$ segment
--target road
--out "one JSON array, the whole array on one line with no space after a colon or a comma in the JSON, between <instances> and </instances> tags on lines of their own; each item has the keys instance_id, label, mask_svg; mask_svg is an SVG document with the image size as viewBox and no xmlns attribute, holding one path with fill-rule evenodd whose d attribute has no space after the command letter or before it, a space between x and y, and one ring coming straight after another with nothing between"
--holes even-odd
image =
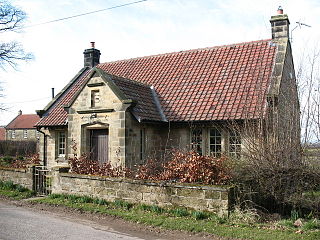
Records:
<instances>
[{"instance_id":1,"label":"road","mask_svg":"<svg viewBox=\"0 0 320 240\"><path fill-rule=\"evenodd\" d=\"M110 239L115 240L119 239L124 240L128 240L151 239L149 238L142 238L115 231L111 228L107 226L101 226L89 221L70 219L53 214L43 213L15 206L8 203L0 202L0 240L45 240L55 240L59 239L78 240L84 239L89 240L106 240Z\"/></svg>"}]
</instances>

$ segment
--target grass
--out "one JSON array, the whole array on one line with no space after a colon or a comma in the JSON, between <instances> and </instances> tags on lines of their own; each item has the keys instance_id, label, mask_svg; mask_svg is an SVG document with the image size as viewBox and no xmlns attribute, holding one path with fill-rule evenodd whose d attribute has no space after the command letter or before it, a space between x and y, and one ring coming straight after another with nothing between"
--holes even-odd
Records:
<instances>
[{"instance_id":1,"label":"grass","mask_svg":"<svg viewBox=\"0 0 320 240\"><path fill-rule=\"evenodd\" d=\"M283 220L276 223L258 223L251 220L256 216L249 218L250 212L243 213L239 212L233 213L237 216L224 217L220 217L212 213L200 211L195 211L184 208L163 208L154 205L138 204L133 204L120 200L111 202L101 199L93 198L86 196L52 194L44 199L31 200L40 203L55 205L60 205L72 208L95 213L106 214L123 218L123 219L147 225L155 226L167 229L176 230L182 230L192 232L204 232L214 234L220 236L234 238L260 240L267 240L271 239L284 240L291 239L289 240L304 239L309 240L320 239L320 225L319 220L315 219L305 220L301 229L295 228L292 219ZM297 230L301 230L298 234Z\"/></svg>"},{"instance_id":2,"label":"grass","mask_svg":"<svg viewBox=\"0 0 320 240\"><path fill-rule=\"evenodd\" d=\"M0 195L15 199L15 200L19 200L29 198L35 195L36 194L32 191L18 184L15 184L11 181L1 181L0 179Z\"/></svg>"}]
</instances>

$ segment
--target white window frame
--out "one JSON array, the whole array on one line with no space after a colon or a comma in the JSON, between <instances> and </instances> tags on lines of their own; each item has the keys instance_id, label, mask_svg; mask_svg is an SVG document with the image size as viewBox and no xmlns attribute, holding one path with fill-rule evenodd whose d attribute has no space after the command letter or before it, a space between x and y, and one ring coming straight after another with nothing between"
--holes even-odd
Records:
<instances>
[{"instance_id":1,"label":"white window frame","mask_svg":"<svg viewBox=\"0 0 320 240\"><path fill-rule=\"evenodd\" d=\"M28 138L28 130L23 130L23 138L26 139Z\"/></svg>"},{"instance_id":2,"label":"white window frame","mask_svg":"<svg viewBox=\"0 0 320 240\"><path fill-rule=\"evenodd\" d=\"M14 139L16 138L16 135L15 130L12 130L11 133L11 138Z\"/></svg>"},{"instance_id":3,"label":"white window frame","mask_svg":"<svg viewBox=\"0 0 320 240\"><path fill-rule=\"evenodd\" d=\"M64 131L61 131L57 132L57 156L60 157L65 157L66 151L66 132Z\"/></svg>"}]
</instances>

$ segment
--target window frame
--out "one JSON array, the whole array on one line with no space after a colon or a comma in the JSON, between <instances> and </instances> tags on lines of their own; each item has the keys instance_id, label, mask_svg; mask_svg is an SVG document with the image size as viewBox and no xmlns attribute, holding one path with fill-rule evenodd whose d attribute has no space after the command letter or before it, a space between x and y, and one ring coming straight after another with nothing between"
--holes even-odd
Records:
<instances>
[{"instance_id":1,"label":"window frame","mask_svg":"<svg viewBox=\"0 0 320 240\"><path fill-rule=\"evenodd\" d=\"M212 127L208 128L208 155L216 158L220 158L222 156L223 150L223 133L220 128L215 127ZM211 135L211 131L215 131L215 135ZM211 151L211 147L213 146L215 150L215 151ZM210 142L214 139L214 143ZM220 151L217 151L216 150L220 148ZM219 140L219 143L217 143L217 140ZM217 134L218 133L220 134Z\"/></svg>"},{"instance_id":2,"label":"window frame","mask_svg":"<svg viewBox=\"0 0 320 240\"><path fill-rule=\"evenodd\" d=\"M28 138L28 130L23 130L23 138L26 139Z\"/></svg>"},{"instance_id":3,"label":"window frame","mask_svg":"<svg viewBox=\"0 0 320 240\"><path fill-rule=\"evenodd\" d=\"M58 131L57 134L57 146L56 144L57 151L56 149L57 153L57 157L65 157L66 153L66 145L67 145L66 143L67 139L66 132L64 131ZM62 136L63 135L65 136Z\"/></svg>"},{"instance_id":4,"label":"window frame","mask_svg":"<svg viewBox=\"0 0 320 240\"><path fill-rule=\"evenodd\" d=\"M228 155L232 158L237 159L241 158L242 146L242 140L241 135L238 131L234 130L229 130L228 135Z\"/></svg>"},{"instance_id":5,"label":"window frame","mask_svg":"<svg viewBox=\"0 0 320 240\"><path fill-rule=\"evenodd\" d=\"M91 90L91 105L89 105L93 108L99 107L100 105L100 90L98 89L93 89L95 90ZM98 98L98 102L97 100Z\"/></svg>"},{"instance_id":6,"label":"window frame","mask_svg":"<svg viewBox=\"0 0 320 240\"><path fill-rule=\"evenodd\" d=\"M204 155L203 152L204 154L203 134L204 133L203 128L191 128L190 135L190 145L191 149L200 155ZM194 133L201 131L200 135L194 135ZM200 138L200 142L199 140Z\"/></svg>"},{"instance_id":7,"label":"window frame","mask_svg":"<svg viewBox=\"0 0 320 240\"><path fill-rule=\"evenodd\" d=\"M16 135L15 130L11 130L11 138L14 139L16 138Z\"/></svg>"}]
</instances>

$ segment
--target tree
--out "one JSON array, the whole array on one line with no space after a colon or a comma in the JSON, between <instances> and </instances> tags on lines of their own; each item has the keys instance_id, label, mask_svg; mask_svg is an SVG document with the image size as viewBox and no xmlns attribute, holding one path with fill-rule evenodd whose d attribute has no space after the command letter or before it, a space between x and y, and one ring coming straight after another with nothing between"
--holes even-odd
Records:
<instances>
[{"instance_id":1,"label":"tree","mask_svg":"<svg viewBox=\"0 0 320 240\"><path fill-rule=\"evenodd\" d=\"M16 32L20 30L26 18L25 12L10 3L6 1L0 0L0 36L7 32L14 31ZM16 41L0 41L0 66L3 70L8 65L14 68L16 68L18 62L22 60L24 61L32 59L32 55L30 53L26 53L20 43Z\"/></svg>"}]
</instances>

